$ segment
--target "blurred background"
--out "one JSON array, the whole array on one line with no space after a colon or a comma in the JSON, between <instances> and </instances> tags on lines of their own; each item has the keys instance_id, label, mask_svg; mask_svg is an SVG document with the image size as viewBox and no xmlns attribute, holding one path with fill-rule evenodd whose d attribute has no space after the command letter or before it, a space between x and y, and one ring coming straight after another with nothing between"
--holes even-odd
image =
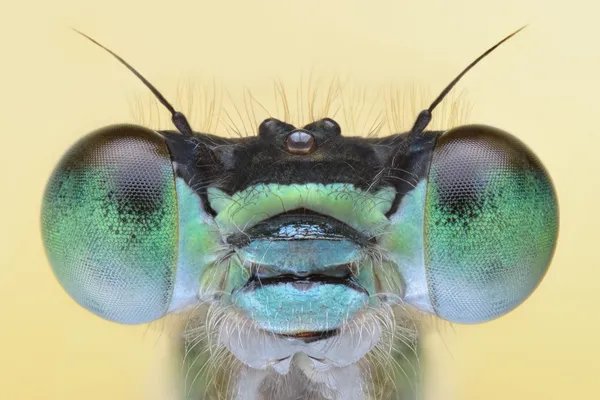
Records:
<instances>
[{"instance_id":1,"label":"blurred background","mask_svg":"<svg viewBox=\"0 0 600 400\"><path fill-rule=\"evenodd\" d=\"M600 87L600 26L597 22L600 6L594 0L550 1L412 0L194 1L4 1L0 15L0 133L2 137L0 219L0 399L165 400L171 361L168 355L175 331L163 322L149 326L120 326L97 318L71 301L55 280L44 255L39 232L39 212L44 185L56 162L68 147L87 132L112 123L140 121L140 99L148 96L138 80L109 56L68 29L79 28L122 55L174 100L183 80L206 88L208 95L193 103L195 127L209 126L203 106L221 95L227 123L215 130L228 131L227 126L254 133L250 118L243 126L245 90L275 108L273 83L279 80L289 87L305 87L310 76L327 78L321 82L314 78L312 86L326 86L331 77L342 77L374 96L362 102L385 108L386 96L376 96L380 91L412 84L433 96L482 51L521 25L531 25L470 72L456 88L470 108L469 121L497 126L518 136L538 154L552 175L559 195L561 222L559 243L550 272L530 300L509 315L483 325L451 326L440 324L428 334L426 345L434 379L428 393L433 400L597 399L600 395L600 333L599 310L600 266L597 256L600 195L597 122ZM344 134L360 134L367 124L351 125L341 119ZM304 99L293 93L300 115ZM242 108L226 108L229 100ZM272 116L282 118L281 109Z\"/></svg>"}]
</instances>

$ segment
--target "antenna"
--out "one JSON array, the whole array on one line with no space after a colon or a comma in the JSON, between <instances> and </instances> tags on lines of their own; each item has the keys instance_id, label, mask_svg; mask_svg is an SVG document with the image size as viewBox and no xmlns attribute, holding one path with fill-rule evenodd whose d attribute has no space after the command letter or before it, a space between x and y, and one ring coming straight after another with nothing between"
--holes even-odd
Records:
<instances>
[{"instance_id":1,"label":"antenna","mask_svg":"<svg viewBox=\"0 0 600 400\"><path fill-rule=\"evenodd\" d=\"M136 77L140 79L144 84L168 110L172 115L172 121L176 128L184 135L189 136L193 136L192 130L184 114L175 110L174 108L156 88L134 68L122 58L118 55L86 34L76 29L72 28L73 30L89 40L109 53L133 73Z\"/></svg>"},{"instance_id":2,"label":"antenna","mask_svg":"<svg viewBox=\"0 0 600 400\"><path fill-rule=\"evenodd\" d=\"M420 112L411 130L410 135L416 135L422 133L430 122L432 117L432 112L435 108L466 73L484 58L502 44L528 26L525 25L504 38L497 43L482 54L472 62L452 81L445 88L431 104L428 109L426 109Z\"/></svg>"}]
</instances>

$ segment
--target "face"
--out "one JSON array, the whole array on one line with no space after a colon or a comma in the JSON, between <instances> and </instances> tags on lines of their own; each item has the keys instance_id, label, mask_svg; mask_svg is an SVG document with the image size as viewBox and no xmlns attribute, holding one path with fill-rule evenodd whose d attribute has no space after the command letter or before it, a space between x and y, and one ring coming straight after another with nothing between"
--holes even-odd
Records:
<instances>
[{"instance_id":1,"label":"face","mask_svg":"<svg viewBox=\"0 0 600 400\"><path fill-rule=\"evenodd\" d=\"M496 318L515 308L531 294L546 272L555 246L558 224L556 197L549 176L536 156L513 136L494 128L479 125L463 126L444 132L407 133L372 139L342 136L339 124L328 118L299 128L271 118L259 125L257 136L231 140L206 134L187 136L168 131L157 132L133 125L108 126L83 138L66 153L51 176L45 193L42 212L43 236L51 266L66 291L81 305L101 317L124 324L144 323L203 304L212 309L209 329L239 362L256 370L271 366L284 374L294 354L303 353L320 369L353 365L365 359L384 339L395 309L421 311L453 322L476 323Z\"/></svg>"},{"instance_id":2,"label":"face","mask_svg":"<svg viewBox=\"0 0 600 400\"><path fill-rule=\"evenodd\" d=\"M456 323L480 323L502 316L522 303L540 283L552 258L558 231L557 199L550 177L533 152L512 135L485 125L465 125L446 131L425 131L433 109L463 74L515 32L494 46L466 68L418 118L411 131L380 138L346 137L335 120L325 118L300 128L270 117L258 126L256 136L234 139L193 132L182 114L175 112L150 84L142 79L170 111L178 131L154 131L135 125L108 126L84 137L63 156L48 182L42 205L42 232L48 258L61 285L80 305L103 318L123 324L147 323L169 314L202 309L199 328L191 330L193 347L204 341L199 357L232 361L217 367L228 389L232 371L246 371L237 377L241 390L277 392L275 384L249 388L268 379L255 376L267 370L283 376L320 379L322 399L330 388L343 398L356 398L357 388L374 397L396 393L399 381L410 381L404 366L413 367L417 329L410 316L427 313ZM304 393L310 387L287 378L283 386L294 397L296 383ZM313 371L307 374L287 374L293 368ZM314 371L328 371L324 378L315 377Z\"/></svg>"}]
</instances>

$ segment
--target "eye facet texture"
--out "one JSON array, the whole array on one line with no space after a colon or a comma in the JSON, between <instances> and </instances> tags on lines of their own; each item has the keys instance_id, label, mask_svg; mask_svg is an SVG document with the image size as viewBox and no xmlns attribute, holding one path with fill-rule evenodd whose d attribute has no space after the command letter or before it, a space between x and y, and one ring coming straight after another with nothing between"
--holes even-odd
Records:
<instances>
[{"instance_id":1,"label":"eye facet texture","mask_svg":"<svg viewBox=\"0 0 600 400\"><path fill-rule=\"evenodd\" d=\"M433 154L428 180L424 216L424 262L431 303L437 315L452 322L475 323L494 319L514 309L534 291L546 272L553 254L558 232L558 208L556 196L550 177L537 157L522 142L505 132L482 124L454 128L439 137Z\"/></svg>"},{"instance_id":2,"label":"eye facet texture","mask_svg":"<svg viewBox=\"0 0 600 400\"><path fill-rule=\"evenodd\" d=\"M42 234L47 254L57 279L69 294L83 307L104 318L121 323L132 324L147 322L161 317L166 313L172 294L177 262L178 238L178 215L174 173L169 152L163 138L154 131L132 125L115 125L98 130L80 140L63 156L47 184L42 207Z\"/></svg>"}]
</instances>

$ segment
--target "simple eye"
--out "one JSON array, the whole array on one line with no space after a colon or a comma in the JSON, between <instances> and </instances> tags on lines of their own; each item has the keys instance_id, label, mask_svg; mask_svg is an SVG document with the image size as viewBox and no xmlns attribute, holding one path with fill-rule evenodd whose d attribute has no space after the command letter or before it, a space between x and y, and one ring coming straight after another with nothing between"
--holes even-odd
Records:
<instances>
[{"instance_id":1,"label":"simple eye","mask_svg":"<svg viewBox=\"0 0 600 400\"><path fill-rule=\"evenodd\" d=\"M556 196L550 177L536 156L521 142L507 133L481 124L454 128L439 137L433 154L427 184L424 217L424 261L431 305L438 316L454 322L469 323L483 322L503 315L522 303L534 290L543 278L554 252L558 231L558 209Z\"/></svg>"},{"instance_id":2,"label":"simple eye","mask_svg":"<svg viewBox=\"0 0 600 400\"><path fill-rule=\"evenodd\" d=\"M117 125L101 129L81 139L63 156L48 182L43 200L41 221L44 244L56 277L68 293L82 306L104 318L122 323L143 323L159 318L166 313L173 290L177 262L178 224L177 199L174 174L169 151L162 137L156 132L133 125Z\"/></svg>"}]
</instances>

